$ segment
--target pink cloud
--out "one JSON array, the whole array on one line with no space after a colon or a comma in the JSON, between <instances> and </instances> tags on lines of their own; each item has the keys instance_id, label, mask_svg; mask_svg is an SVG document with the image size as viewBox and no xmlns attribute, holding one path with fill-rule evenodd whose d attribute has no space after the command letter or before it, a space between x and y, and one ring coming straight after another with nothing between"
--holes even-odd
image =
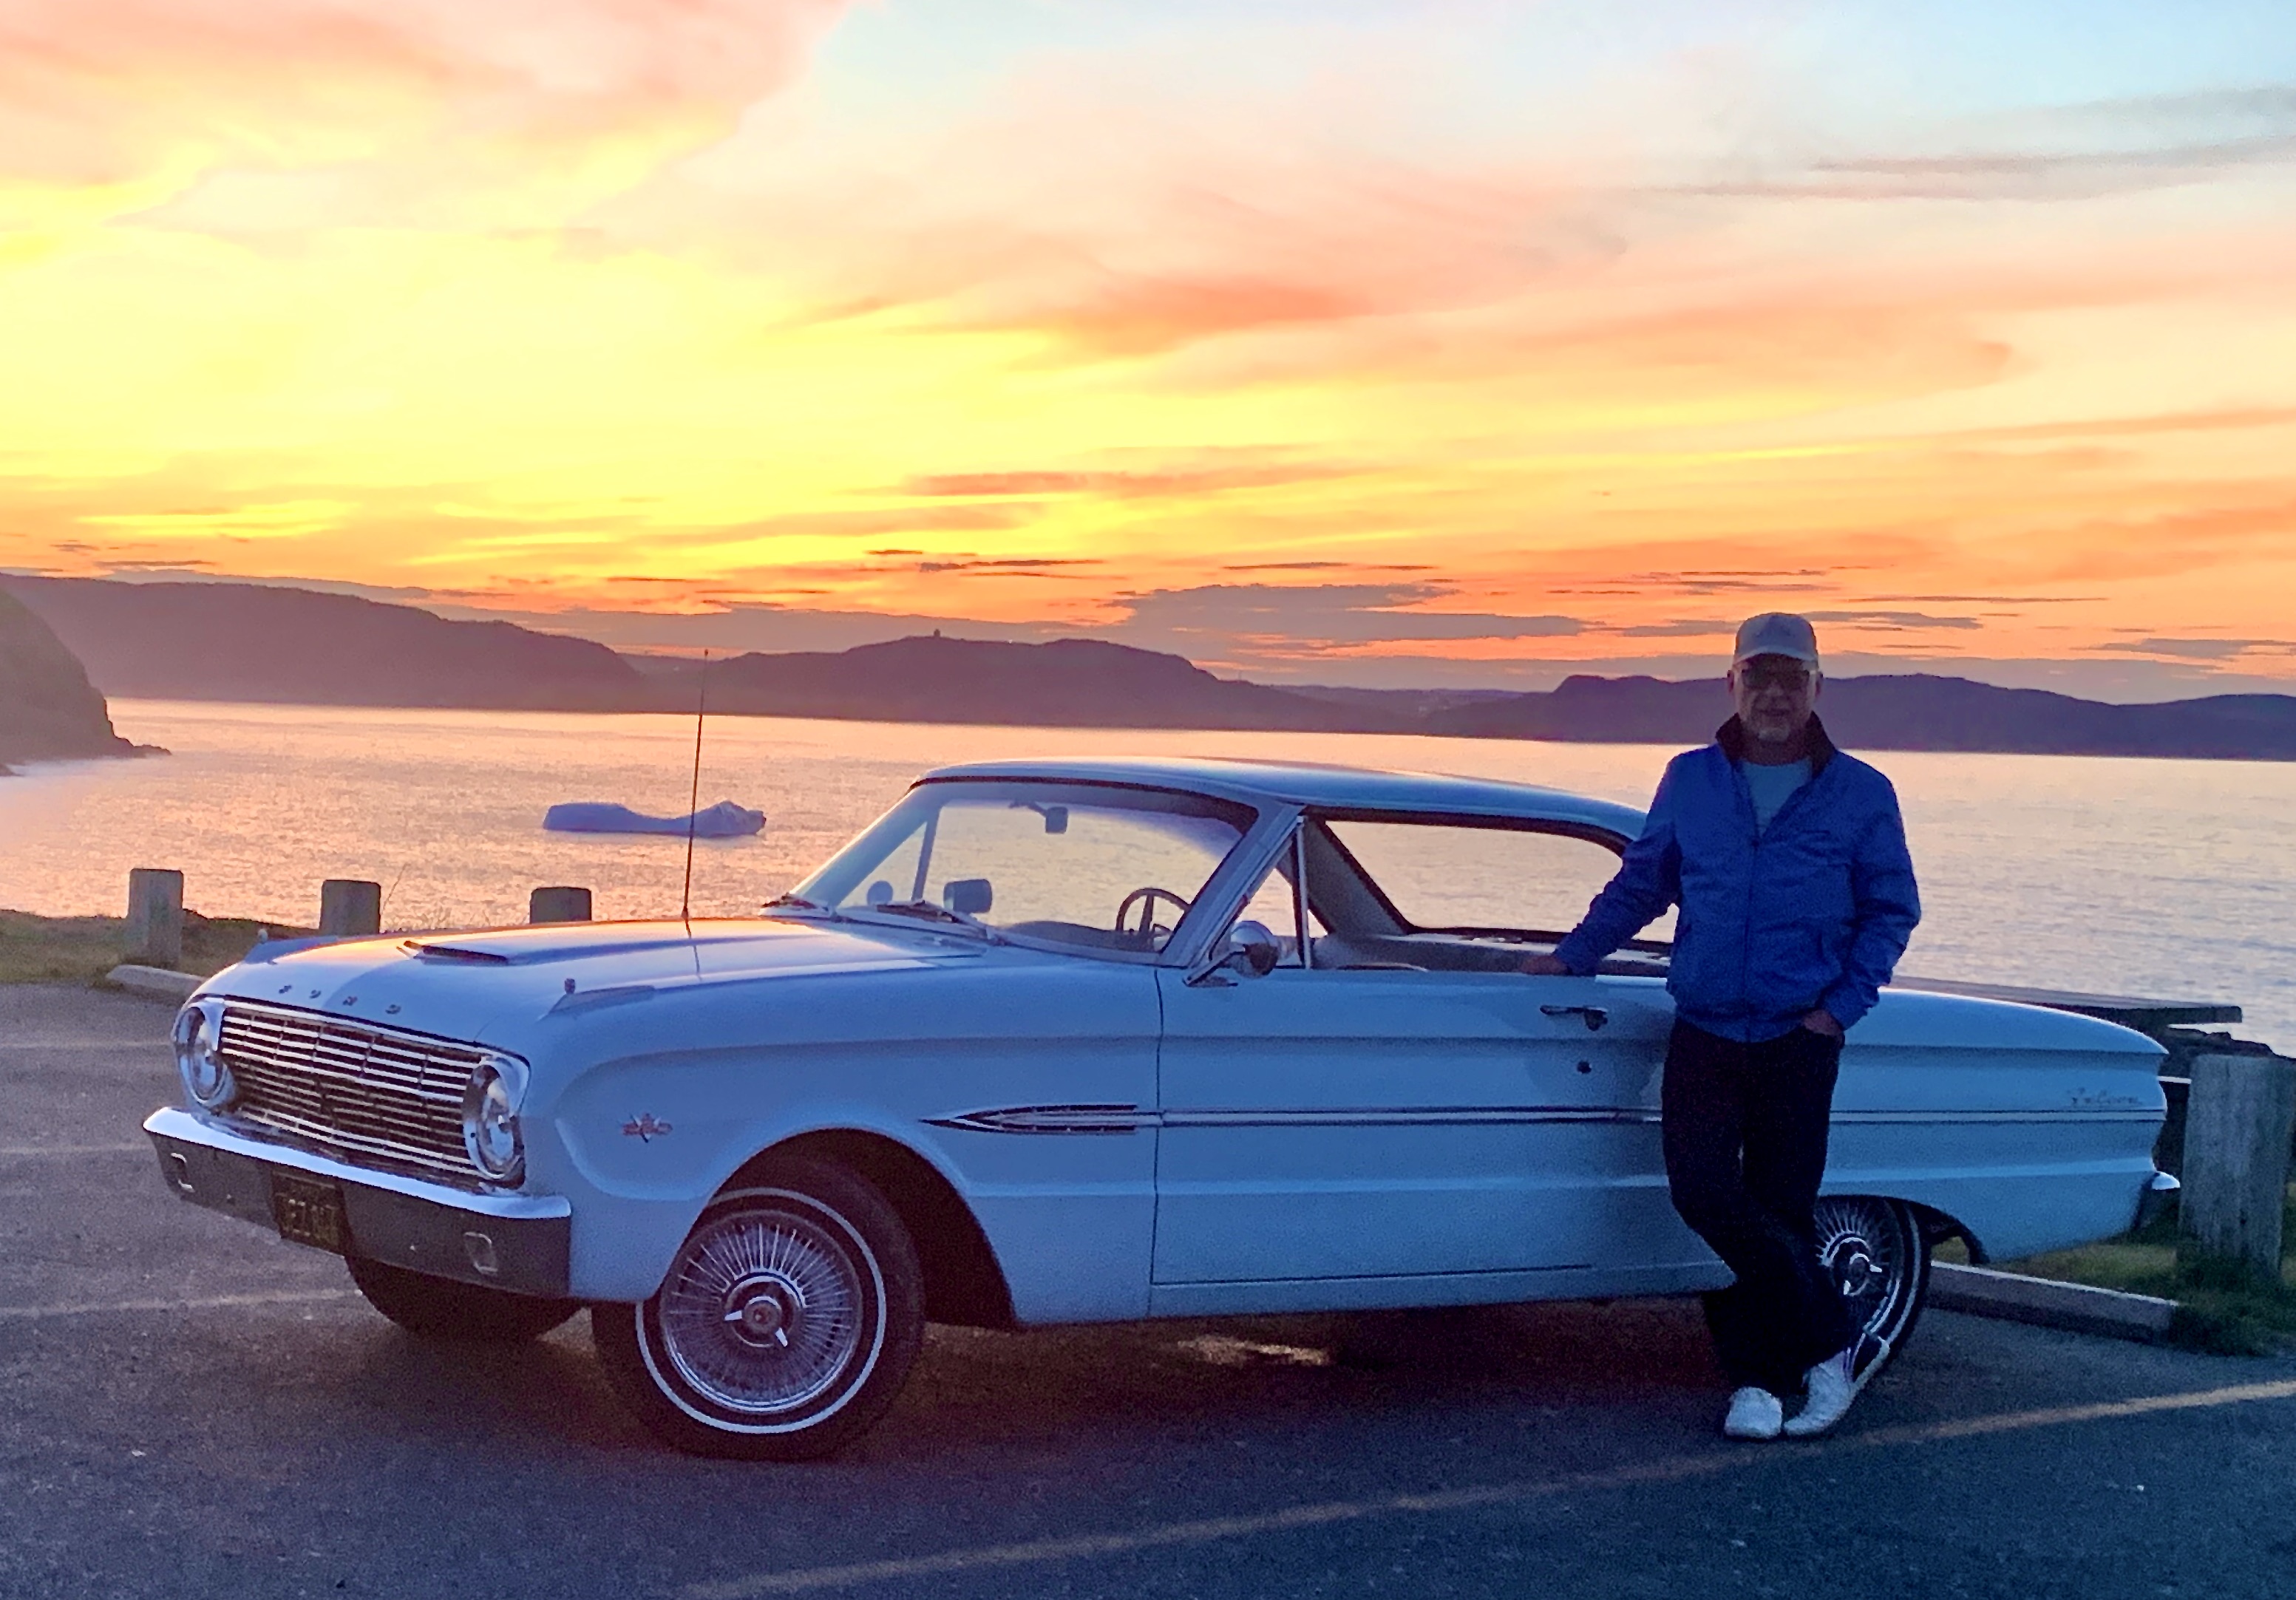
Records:
<instances>
[{"instance_id":1,"label":"pink cloud","mask_svg":"<svg viewBox=\"0 0 2296 1600\"><path fill-rule=\"evenodd\" d=\"M290 169L312 163L415 161L434 182L456 150L551 155L593 140L690 127L722 134L747 105L788 84L802 68L808 46L849 3L845 0L0 0L0 176L61 184L132 182L190 152L202 164Z\"/></svg>"}]
</instances>

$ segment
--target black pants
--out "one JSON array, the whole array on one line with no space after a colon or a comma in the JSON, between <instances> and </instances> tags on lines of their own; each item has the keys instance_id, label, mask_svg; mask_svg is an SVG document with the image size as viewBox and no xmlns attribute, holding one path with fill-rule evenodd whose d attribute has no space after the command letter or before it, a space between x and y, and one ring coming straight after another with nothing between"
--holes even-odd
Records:
<instances>
[{"instance_id":1,"label":"black pants","mask_svg":"<svg viewBox=\"0 0 2296 1600\"><path fill-rule=\"evenodd\" d=\"M1818 1260L1813 1211L1825 1166L1831 1105L1841 1042L1799 1027L1782 1038L1750 1044L1726 1040L1677 1020L1672 1033L1662 1081L1663 1147L1673 1203L1680 1216L1737 1275L1734 1286L1706 1296L1706 1315L1721 1364L1734 1388L1751 1384L1784 1395L1799 1392L1806 1368L1848 1345L1856 1331L1830 1272Z\"/></svg>"}]
</instances>

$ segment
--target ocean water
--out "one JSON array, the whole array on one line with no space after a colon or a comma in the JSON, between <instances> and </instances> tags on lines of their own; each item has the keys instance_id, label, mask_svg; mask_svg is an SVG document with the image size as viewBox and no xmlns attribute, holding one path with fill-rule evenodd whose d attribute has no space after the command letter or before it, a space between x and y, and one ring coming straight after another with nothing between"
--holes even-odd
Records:
<instances>
[{"instance_id":1,"label":"ocean water","mask_svg":"<svg viewBox=\"0 0 2296 1600\"><path fill-rule=\"evenodd\" d=\"M685 858L684 839L545 834L541 814L558 800L613 800L652 813L684 814L692 780L693 724L682 718L116 701L111 713L123 735L173 752L144 761L45 764L0 784L0 906L49 914L120 913L131 867L179 867L194 910L310 925L323 878L369 878L384 885L386 927L430 929L521 921L535 885L587 885L602 918L676 913ZM1901 794L1927 911L1903 969L1931 976L2232 1002L2247 1009L2241 1033L2296 1052L2296 764L1888 752L1874 756ZM1361 735L1029 729L725 717L707 725L701 761L701 802L730 798L769 814L762 837L695 845L692 902L696 915L740 914L787 887L883 810L920 771L947 762L1038 755L1218 755L1333 762L1527 780L1641 805L1673 748Z\"/></svg>"}]
</instances>

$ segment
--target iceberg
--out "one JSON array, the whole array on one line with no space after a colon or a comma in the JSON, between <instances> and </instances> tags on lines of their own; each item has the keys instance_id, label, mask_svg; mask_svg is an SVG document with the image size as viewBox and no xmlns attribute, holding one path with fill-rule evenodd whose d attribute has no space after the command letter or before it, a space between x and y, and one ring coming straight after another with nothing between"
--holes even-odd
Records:
<instances>
[{"instance_id":1,"label":"iceberg","mask_svg":"<svg viewBox=\"0 0 2296 1600\"><path fill-rule=\"evenodd\" d=\"M695 838L724 838L752 836L761 832L766 821L765 813L726 800L686 816L658 817L644 815L618 804L588 802L562 803L548 807L542 824L546 830L572 832L687 836L689 829Z\"/></svg>"}]
</instances>

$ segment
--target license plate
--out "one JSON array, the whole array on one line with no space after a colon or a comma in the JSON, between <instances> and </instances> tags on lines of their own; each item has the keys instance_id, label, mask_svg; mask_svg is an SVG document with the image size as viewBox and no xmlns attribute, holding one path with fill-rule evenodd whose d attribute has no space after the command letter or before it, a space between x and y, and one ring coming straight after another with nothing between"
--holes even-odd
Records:
<instances>
[{"instance_id":1,"label":"license plate","mask_svg":"<svg viewBox=\"0 0 2296 1600\"><path fill-rule=\"evenodd\" d=\"M282 1238L340 1254L347 1253L348 1235L340 1186L332 1181L275 1170L271 1174L271 1206L276 1230Z\"/></svg>"}]
</instances>

